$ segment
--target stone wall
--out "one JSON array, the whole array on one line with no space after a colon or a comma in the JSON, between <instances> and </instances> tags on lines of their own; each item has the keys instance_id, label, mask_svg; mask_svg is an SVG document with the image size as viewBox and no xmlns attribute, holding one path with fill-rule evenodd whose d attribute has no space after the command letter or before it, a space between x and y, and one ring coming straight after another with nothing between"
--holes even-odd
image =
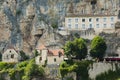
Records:
<instances>
[{"instance_id":1,"label":"stone wall","mask_svg":"<svg viewBox=\"0 0 120 80\"><path fill-rule=\"evenodd\" d=\"M116 70L116 66L115 65L117 64L118 67L120 67L120 63L113 63L111 62L112 63L106 62L99 62L97 63L92 63L94 64L90 66L89 73L89 77L94 80L95 80L96 76L101 74L102 73L107 72L109 70L115 71Z\"/></svg>"}]
</instances>

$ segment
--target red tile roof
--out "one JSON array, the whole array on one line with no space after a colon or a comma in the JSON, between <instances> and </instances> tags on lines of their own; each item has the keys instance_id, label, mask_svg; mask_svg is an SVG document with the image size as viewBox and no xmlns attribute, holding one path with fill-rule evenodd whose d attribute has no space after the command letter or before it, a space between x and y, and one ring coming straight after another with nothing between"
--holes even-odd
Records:
<instances>
[{"instance_id":1,"label":"red tile roof","mask_svg":"<svg viewBox=\"0 0 120 80\"><path fill-rule=\"evenodd\" d=\"M48 51L48 55L51 56L49 55L54 56L58 56L60 52L62 56L63 54L64 56L64 52L63 49L52 49Z\"/></svg>"}]
</instances>

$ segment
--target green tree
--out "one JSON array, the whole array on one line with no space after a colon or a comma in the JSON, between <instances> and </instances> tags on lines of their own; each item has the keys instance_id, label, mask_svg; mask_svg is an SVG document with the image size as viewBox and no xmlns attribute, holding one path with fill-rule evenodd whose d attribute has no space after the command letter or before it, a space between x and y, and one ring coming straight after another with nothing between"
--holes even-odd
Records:
<instances>
[{"instance_id":1,"label":"green tree","mask_svg":"<svg viewBox=\"0 0 120 80\"><path fill-rule=\"evenodd\" d=\"M29 59L29 57L24 53L26 52L20 51L20 55L22 59L21 60L23 61Z\"/></svg>"},{"instance_id":2,"label":"green tree","mask_svg":"<svg viewBox=\"0 0 120 80\"><path fill-rule=\"evenodd\" d=\"M24 75L23 80L30 80L35 76L36 76L39 77L37 76L41 77L39 76L43 77L45 72L44 73L44 69L41 67L35 64L35 60L33 58L33 61L32 59L26 67L25 70L25 77Z\"/></svg>"},{"instance_id":3,"label":"green tree","mask_svg":"<svg viewBox=\"0 0 120 80\"><path fill-rule=\"evenodd\" d=\"M87 54L87 47L85 42L84 39L81 38L77 39L77 38L73 41L69 41L69 42L65 44L64 49L65 55L69 57L70 57L74 56L75 58L80 60L85 58Z\"/></svg>"},{"instance_id":4,"label":"green tree","mask_svg":"<svg viewBox=\"0 0 120 80\"><path fill-rule=\"evenodd\" d=\"M102 59L104 55L107 48L106 44L103 38L99 36L97 36L92 40L91 47L90 54L92 57Z\"/></svg>"}]
</instances>

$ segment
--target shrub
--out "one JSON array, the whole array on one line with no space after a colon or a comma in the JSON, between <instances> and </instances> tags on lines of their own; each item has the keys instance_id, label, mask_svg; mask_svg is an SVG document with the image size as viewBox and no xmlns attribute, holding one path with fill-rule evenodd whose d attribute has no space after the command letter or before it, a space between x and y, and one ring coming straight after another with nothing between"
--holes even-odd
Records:
<instances>
[{"instance_id":1,"label":"shrub","mask_svg":"<svg viewBox=\"0 0 120 80\"><path fill-rule=\"evenodd\" d=\"M17 68L22 68L27 66L29 62L28 61L24 61L16 65Z\"/></svg>"},{"instance_id":2,"label":"shrub","mask_svg":"<svg viewBox=\"0 0 120 80\"><path fill-rule=\"evenodd\" d=\"M4 62L0 62L0 72L2 70L11 69L9 68L14 68L15 64L16 63L10 63Z\"/></svg>"},{"instance_id":3,"label":"shrub","mask_svg":"<svg viewBox=\"0 0 120 80\"><path fill-rule=\"evenodd\" d=\"M29 80L34 76L40 76L38 77L43 76L44 76L44 72L45 73L43 68L35 64L34 60L31 60L27 66L26 65L25 72L25 77L24 75L23 80Z\"/></svg>"},{"instance_id":4,"label":"shrub","mask_svg":"<svg viewBox=\"0 0 120 80\"><path fill-rule=\"evenodd\" d=\"M26 52L20 51L20 55L22 59L21 60L23 61L29 59L29 57L24 53Z\"/></svg>"}]
</instances>

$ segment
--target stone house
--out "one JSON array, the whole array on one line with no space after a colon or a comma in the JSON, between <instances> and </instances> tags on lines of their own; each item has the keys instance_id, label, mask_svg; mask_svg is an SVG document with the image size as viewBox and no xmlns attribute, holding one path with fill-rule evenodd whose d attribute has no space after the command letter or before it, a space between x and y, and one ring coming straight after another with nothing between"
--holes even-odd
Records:
<instances>
[{"instance_id":1,"label":"stone house","mask_svg":"<svg viewBox=\"0 0 120 80\"><path fill-rule=\"evenodd\" d=\"M43 45L38 48L37 49L37 50L39 54L39 56L37 56L35 60L36 60L36 64L40 64L44 65L46 60L47 60L47 57L48 49Z\"/></svg>"},{"instance_id":2,"label":"stone house","mask_svg":"<svg viewBox=\"0 0 120 80\"><path fill-rule=\"evenodd\" d=\"M58 64L59 65L64 59L64 53L63 49L52 49L48 51L47 60L47 64Z\"/></svg>"},{"instance_id":3,"label":"stone house","mask_svg":"<svg viewBox=\"0 0 120 80\"><path fill-rule=\"evenodd\" d=\"M2 55L2 61L5 62L19 62L21 58L19 52L17 51L13 48L8 48Z\"/></svg>"},{"instance_id":4,"label":"stone house","mask_svg":"<svg viewBox=\"0 0 120 80\"><path fill-rule=\"evenodd\" d=\"M49 49L45 46L43 45L41 46L37 49L37 50L39 54L40 55L36 57L36 64L43 64L41 65L45 64L45 62L46 60L48 65L51 64L59 64L63 61L64 57L64 53L63 49Z\"/></svg>"}]
</instances>

